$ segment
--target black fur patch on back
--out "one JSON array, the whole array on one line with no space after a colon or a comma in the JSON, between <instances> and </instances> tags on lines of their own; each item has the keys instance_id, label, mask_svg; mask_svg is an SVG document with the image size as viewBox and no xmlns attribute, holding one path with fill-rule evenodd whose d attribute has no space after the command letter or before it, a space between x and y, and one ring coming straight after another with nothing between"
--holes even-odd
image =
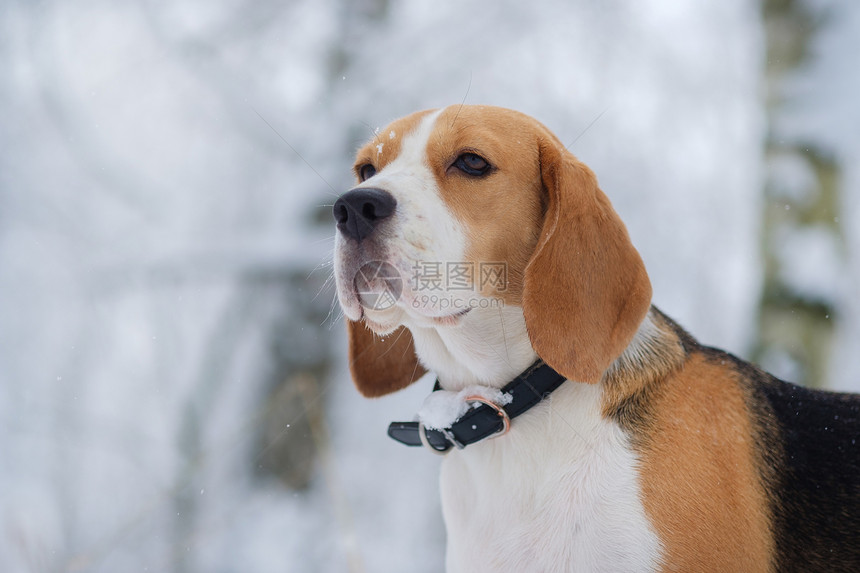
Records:
<instances>
[{"instance_id":1,"label":"black fur patch on back","mask_svg":"<svg viewBox=\"0 0 860 573\"><path fill-rule=\"evenodd\" d=\"M759 447L763 449L761 459L783 467L763 468L773 490L771 495L777 556L776 567L779 572L860 572L860 396L813 390L782 381L735 357L714 349L702 349L710 354L730 358L739 374L748 382L752 401L762 403L749 405L751 412L760 429ZM782 452L766 451L781 447Z\"/></svg>"},{"instance_id":2,"label":"black fur patch on back","mask_svg":"<svg viewBox=\"0 0 860 573\"><path fill-rule=\"evenodd\" d=\"M804 571L860 571L860 400L857 396L816 391L773 379L763 388L781 428L785 446L785 472L776 513L782 522L777 539L785 570Z\"/></svg>"}]
</instances>

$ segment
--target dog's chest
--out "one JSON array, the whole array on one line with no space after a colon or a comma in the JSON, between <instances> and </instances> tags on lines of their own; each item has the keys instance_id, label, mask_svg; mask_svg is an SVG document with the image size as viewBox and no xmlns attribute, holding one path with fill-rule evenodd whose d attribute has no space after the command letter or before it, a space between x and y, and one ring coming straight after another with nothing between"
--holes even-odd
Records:
<instances>
[{"instance_id":1,"label":"dog's chest","mask_svg":"<svg viewBox=\"0 0 860 573\"><path fill-rule=\"evenodd\" d=\"M660 544L642 506L636 458L619 426L600 417L600 387L568 382L548 400L517 420L510 434L501 438L476 444L463 451L452 452L443 463L441 482L443 510L448 534L447 564L449 573L524 572L654 571L659 566Z\"/></svg>"}]
</instances>

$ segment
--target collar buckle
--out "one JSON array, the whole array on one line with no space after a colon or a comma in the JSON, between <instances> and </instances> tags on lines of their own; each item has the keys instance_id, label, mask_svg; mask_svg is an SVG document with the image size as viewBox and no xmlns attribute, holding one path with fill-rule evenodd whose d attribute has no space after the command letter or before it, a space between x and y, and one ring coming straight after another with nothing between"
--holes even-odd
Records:
<instances>
[{"instance_id":1,"label":"collar buckle","mask_svg":"<svg viewBox=\"0 0 860 573\"><path fill-rule=\"evenodd\" d=\"M418 424L418 434L421 444L427 449L436 455L443 456L447 454L450 450L450 445L444 449L438 449L431 444L426 434L426 428L423 423L419 421ZM459 442L449 430L440 430L440 431L450 443L455 445L459 449L465 448L465 445Z\"/></svg>"},{"instance_id":2,"label":"collar buckle","mask_svg":"<svg viewBox=\"0 0 860 573\"><path fill-rule=\"evenodd\" d=\"M477 402L486 405L496 412L502 420L503 424L502 428L493 434L483 439L490 439L500 437L508 433L511 426L511 420L509 415L504 408L482 396L478 395L470 395L465 398L465 402ZM423 423L418 421L418 435L422 445L436 455L445 456L450 450L450 446L444 449L440 449L432 445L426 434L427 430ZM466 444L461 443L450 429L439 429L438 432L442 433L446 440L460 450L465 448Z\"/></svg>"}]
</instances>

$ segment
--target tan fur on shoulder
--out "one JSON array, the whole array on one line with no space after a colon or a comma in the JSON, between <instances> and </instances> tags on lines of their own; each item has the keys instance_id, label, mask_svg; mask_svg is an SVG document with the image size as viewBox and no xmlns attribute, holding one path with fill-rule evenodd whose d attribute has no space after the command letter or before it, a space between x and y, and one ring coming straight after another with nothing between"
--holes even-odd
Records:
<instances>
[{"instance_id":1,"label":"tan fur on shoulder","mask_svg":"<svg viewBox=\"0 0 860 573\"><path fill-rule=\"evenodd\" d=\"M653 399L649 433L640 450L643 502L665 546L664 571L712 571L717 563L723 571L765 572L773 570L774 541L772 535L769 502L757 462L754 425L749 416L742 384L723 365L711 363L701 353L693 352L684 367L662 381L659 395Z\"/></svg>"}]
</instances>

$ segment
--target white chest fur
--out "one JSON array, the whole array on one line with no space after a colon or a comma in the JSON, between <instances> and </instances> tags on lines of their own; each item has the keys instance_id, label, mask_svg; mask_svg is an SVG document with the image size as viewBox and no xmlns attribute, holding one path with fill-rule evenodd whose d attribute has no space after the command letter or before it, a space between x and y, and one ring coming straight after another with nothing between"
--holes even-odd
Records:
<instances>
[{"instance_id":1,"label":"white chest fur","mask_svg":"<svg viewBox=\"0 0 860 573\"><path fill-rule=\"evenodd\" d=\"M504 437L488 440L449 454L443 463L441 481L443 511L448 534L447 573L516 572L641 572L658 569L661 545L645 515L636 471L637 461L621 428L600 416L600 386L567 382L546 401L515 420L513 430Z\"/></svg>"}]
</instances>

